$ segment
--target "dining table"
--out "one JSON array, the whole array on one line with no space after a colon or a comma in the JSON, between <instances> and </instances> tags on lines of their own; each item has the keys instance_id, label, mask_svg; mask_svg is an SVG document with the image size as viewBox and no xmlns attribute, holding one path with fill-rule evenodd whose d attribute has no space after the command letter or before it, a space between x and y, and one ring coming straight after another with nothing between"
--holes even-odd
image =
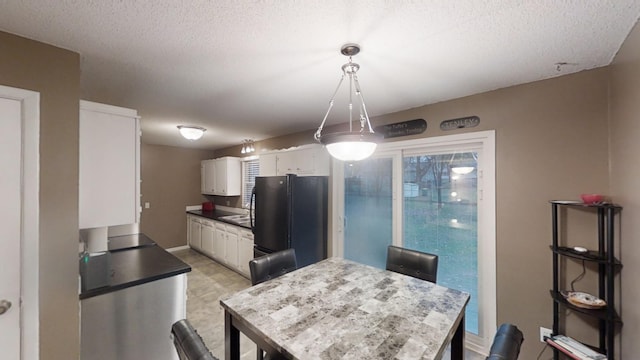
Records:
<instances>
[{"instance_id":1,"label":"dining table","mask_svg":"<svg viewBox=\"0 0 640 360\"><path fill-rule=\"evenodd\" d=\"M470 297L468 293L390 271L377 268L341 258L335 257L324 260L238 292L219 300L225 312L225 360L240 359L240 331L266 352L290 359L441 359L451 344L451 359L464 359L465 309Z\"/></svg>"}]
</instances>

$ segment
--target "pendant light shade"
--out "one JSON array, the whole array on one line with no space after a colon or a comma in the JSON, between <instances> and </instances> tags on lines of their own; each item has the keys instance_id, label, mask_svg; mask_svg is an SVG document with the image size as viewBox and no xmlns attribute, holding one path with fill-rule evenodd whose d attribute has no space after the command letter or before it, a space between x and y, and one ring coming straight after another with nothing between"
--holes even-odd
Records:
<instances>
[{"instance_id":1,"label":"pendant light shade","mask_svg":"<svg viewBox=\"0 0 640 360\"><path fill-rule=\"evenodd\" d=\"M459 166L457 167L453 167L451 168L452 172L453 172L460 175L465 175L471 173L474 169L474 167L468 166Z\"/></svg>"},{"instance_id":2,"label":"pendant light shade","mask_svg":"<svg viewBox=\"0 0 640 360\"><path fill-rule=\"evenodd\" d=\"M333 133L324 135L322 139L330 155L337 159L344 161L358 161L367 158L373 154L377 146L377 137L367 133L362 134L345 132L343 133Z\"/></svg>"},{"instance_id":3,"label":"pendant light shade","mask_svg":"<svg viewBox=\"0 0 640 360\"><path fill-rule=\"evenodd\" d=\"M377 147L377 143L381 140L381 136L375 134L371 126L357 76L357 72L360 68L358 64L352 62L352 57L360 52L360 47L356 44L346 44L341 49L342 54L349 57L349 62L342 66L343 74L334 93L333 94L329 103L329 107L321 123L314 136L317 141L325 145L330 155L339 160L346 161L359 161L371 156ZM348 104L349 116L349 132L344 132L322 134L323 128L334 104L335 97L346 77L348 79L350 92ZM353 95L355 95L359 108L359 118L360 127L358 131L353 131Z\"/></svg>"},{"instance_id":4,"label":"pendant light shade","mask_svg":"<svg viewBox=\"0 0 640 360\"><path fill-rule=\"evenodd\" d=\"M181 135L186 139L194 141L200 139L203 135L206 130L207 129L201 128L203 127L189 126L180 125L176 127L179 129Z\"/></svg>"}]
</instances>

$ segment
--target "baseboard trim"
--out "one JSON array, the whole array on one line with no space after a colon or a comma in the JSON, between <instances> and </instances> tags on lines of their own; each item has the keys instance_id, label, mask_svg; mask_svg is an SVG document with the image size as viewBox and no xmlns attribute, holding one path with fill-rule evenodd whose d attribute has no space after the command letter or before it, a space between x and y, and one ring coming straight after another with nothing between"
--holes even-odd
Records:
<instances>
[{"instance_id":1,"label":"baseboard trim","mask_svg":"<svg viewBox=\"0 0 640 360\"><path fill-rule=\"evenodd\" d=\"M175 252L177 251L190 249L191 248L187 245L183 245L185 246L181 246L165 249L165 250L169 252Z\"/></svg>"}]
</instances>

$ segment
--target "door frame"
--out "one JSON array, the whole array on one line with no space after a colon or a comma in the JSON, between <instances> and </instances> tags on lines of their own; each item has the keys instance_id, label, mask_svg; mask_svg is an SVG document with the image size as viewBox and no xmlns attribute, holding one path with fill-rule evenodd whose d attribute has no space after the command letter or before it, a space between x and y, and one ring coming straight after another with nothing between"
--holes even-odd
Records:
<instances>
[{"instance_id":1,"label":"door frame","mask_svg":"<svg viewBox=\"0 0 640 360\"><path fill-rule=\"evenodd\" d=\"M483 208L478 221L478 235L483 236L483 240L478 244L478 257L483 259L482 263L478 261L478 272L484 274L482 281L477 282L479 289L484 295L479 300L479 315L480 333L482 337L467 333L466 340L466 347L480 353L487 354L497 327L496 242L496 195L495 130L482 131L390 142L379 144L373 156L388 157L397 157L401 160L403 150L442 147L455 148L456 146L467 147L471 144L479 144L485 154L479 164L478 182L481 189L478 195L479 205ZM344 162L332 159L331 221L337 226L331 226L331 238L332 256L344 257ZM393 244L400 245L402 237L402 208L397 200L397 196L402 196L402 182L395 182L393 190ZM394 173L402 174L402 161L394 161ZM493 169L492 173L483 169ZM484 303L485 298L488 303L493 305L488 305Z\"/></svg>"},{"instance_id":2,"label":"door frame","mask_svg":"<svg viewBox=\"0 0 640 360\"><path fill-rule=\"evenodd\" d=\"M0 85L0 97L21 101L22 131L21 137L22 155L22 192L21 199L22 203L21 246L20 312L21 316L21 358L25 360L39 359L39 236L39 150L40 94L37 92Z\"/></svg>"}]
</instances>

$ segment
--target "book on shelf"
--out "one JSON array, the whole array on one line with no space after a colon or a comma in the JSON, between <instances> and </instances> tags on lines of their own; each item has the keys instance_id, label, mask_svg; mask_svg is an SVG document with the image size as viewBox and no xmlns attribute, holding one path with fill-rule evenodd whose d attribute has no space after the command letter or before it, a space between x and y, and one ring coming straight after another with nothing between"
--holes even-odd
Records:
<instances>
[{"instance_id":1,"label":"book on shelf","mask_svg":"<svg viewBox=\"0 0 640 360\"><path fill-rule=\"evenodd\" d=\"M577 360L581 360L581 358L574 354L570 351L566 349L549 338L545 338L547 339L545 340L549 345L563 353L568 357L571 359Z\"/></svg>"},{"instance_id":2,"label":"book on shelf","mask_svg":"<svg viewBox=\"0 0 640 360\"><path fill-rule=\"evenodd\" d=\"M607 360L606 356L569 337L562 335L556 335L545 339L547 340L545 341L550 345L559 350L571 358L577 360Z\"/></svg>"}]
</instances>

